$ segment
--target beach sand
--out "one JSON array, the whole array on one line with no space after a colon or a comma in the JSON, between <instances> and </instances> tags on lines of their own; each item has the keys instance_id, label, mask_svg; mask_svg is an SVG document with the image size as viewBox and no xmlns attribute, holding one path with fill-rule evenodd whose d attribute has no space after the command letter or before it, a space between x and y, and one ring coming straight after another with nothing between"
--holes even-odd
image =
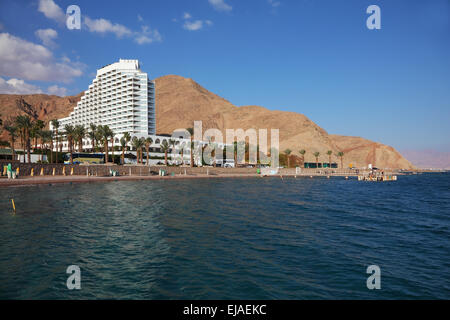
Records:
<instances>
[{"instance_id":1,"label":"beach sand","mask_svg":"<svg viewBox=\"0 0 450 320\"><path fill-rule=\"evenodd\" d=\"M129 176L119 176L115 177L109 176L83 176L79 175L67 176L58 176L20 177L16 179L8 179L4 178L0 179L0 187L31 185L55 184L60 183L83 183L97 182L120 181L158 180L188 179L211 178L237 178L260 177L256 174L197 174L179 175L160 176L158 175L144 176L135 175Z\"/></svg>"}]
</instances>

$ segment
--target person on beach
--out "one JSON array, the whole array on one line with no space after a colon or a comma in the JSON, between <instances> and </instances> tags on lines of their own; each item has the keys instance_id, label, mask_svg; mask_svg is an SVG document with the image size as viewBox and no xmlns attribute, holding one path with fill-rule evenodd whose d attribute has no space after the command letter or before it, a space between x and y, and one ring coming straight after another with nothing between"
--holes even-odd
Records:
<instances>
[{"instance_id":1,"label":"person on beach","mask_svg":"<svg viewBox=\"0 0 450 320\"><path fill-rule=\"evenodd\" d=\"M7 174L9 180L12 176L12 170L11 163L8 163L7 168Z\"/></svg>"}]
</instances>

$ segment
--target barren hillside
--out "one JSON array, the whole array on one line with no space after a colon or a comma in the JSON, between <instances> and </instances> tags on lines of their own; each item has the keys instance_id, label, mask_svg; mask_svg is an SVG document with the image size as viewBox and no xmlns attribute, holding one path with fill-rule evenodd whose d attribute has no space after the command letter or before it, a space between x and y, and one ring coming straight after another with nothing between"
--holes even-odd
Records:
<instances>
[{"instance_id":1,"label":"barren hillside","mask_svg":"<svg viewBox=\"0 0 450 320\"><path fill-rule=\"evenodd\" d=\"M236 129L241 128L245 130L250 128L259 129L279 129L280 137L280 150L291 149L297 156L300 149L306 149L305 161L315 162L313 153L317 151L321 153L320 161L328 162L327 150L333 150L332 161L340 162L335 154L340 151L345 152L344 161L345 166L351 163L355 166L366 166L370 163L378 167L401 168L413 168L413 165L392 147L357 137L330 135L303 114L280 111L272 111L260 106L247 106L239 107L235 106L228 101L207 90L191 79L173 75L168 75L156 79L156 109L157 133L172 133L174 129L192 127L194 120L203 120L203 130L210 128L217 128L223 132L227 129ZM63 97L36 94L21 96L29 103L36 106L41 119L47 120L68 116L82 95ZM11 115L17 114L15 102L19 96L13 95L0 94L0 112L4 119Z\"/></svg>"}]
</instances>

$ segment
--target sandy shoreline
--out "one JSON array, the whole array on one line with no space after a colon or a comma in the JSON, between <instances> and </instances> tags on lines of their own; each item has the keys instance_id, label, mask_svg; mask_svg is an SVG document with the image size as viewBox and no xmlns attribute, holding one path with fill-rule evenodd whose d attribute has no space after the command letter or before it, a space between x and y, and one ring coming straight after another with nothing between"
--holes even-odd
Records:
<instances>
[{"instance_id":1,"label":"sandy shoreline","mask_svg":"<svg viewBox=\"0 0 450 320\"><path fill-rule=\"evenodd\" d=\"M256 174L211 174L197 174L195 175L185 175L163 176L156 175L148 176L138 176L134 175L130 176L120 176L116 177L106 176L99 177L95 176L54 176L32 177L20 177L16 179L8 179L4 178L0 179L0 187L34 185L53 184L83 183L100 182L123 181L155 180L193 179L223 178L237 178L260 177Z\"/></svg>"},{"instance_id":2,"label":"sandy shoreline","mask_svg":"<svg viewBox=\"0 0 450 320\"><path fill-rule=\"evenodd\" d=\"M79 175L67 176L43 176L33 177L29 176L12 179L0 178L0 187L24 186L61 184L82 183L107 182L116 181L130 181L153 180L166 180L189 179L200 179L223 178L258 178L263 176L256 174L243 174L245 173L233 174L189 174L185 175L183 174L164 176L155 175L147 176L141 176L137 175L112 177L113 176L83 176ZM309 178L309 175L274 175L270 176L264 176L264 178L295 178L293 177L302 178ZM314 177L321 177L325 178L327 175L314 175Z\"/></svg>"}]
</instances>

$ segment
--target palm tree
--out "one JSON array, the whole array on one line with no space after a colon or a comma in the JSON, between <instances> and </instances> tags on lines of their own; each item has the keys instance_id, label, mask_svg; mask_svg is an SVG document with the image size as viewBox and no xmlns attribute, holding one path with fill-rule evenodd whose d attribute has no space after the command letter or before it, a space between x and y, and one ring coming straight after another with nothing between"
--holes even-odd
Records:
<instances>
[{"instance_id":1,"label":"palm tree","mask_svg":"<svg viewBox=\"0 0 450 320\"><path fill-rule=\"evenodd\" d=\"M341 168L343 168L343 160L344 152L340 151L342 152L338 152L337 155L339 158L340 156Z\"/></svg>"},{"instance_id":2,"label":"palm tree","mask_svg":"<svg viewBox=\"0 0 450 320\"><path fill-rule=\"evenodd\" d=\"M112 148L111 146L112 152L112 162L115 163L114 147L114 141L115 139L113 134L110 138L111 144Z\"/></svg>"},{"instance_id":3,"label":"palm tree","mask_svg":"<svg viewBox=\"0 0 450 320\"><path fill-rule=\"evenodd\" d=\"M314 156L316 159L316 168L318 168L318 159L320 155L320 152L316 152L315 151Z\"/></svg>"},{"instance_id":4,"label":"palm tree","mask_svg":"<svg viewBox=\"0 0 450 320\"><path fill-rule=\"evenodd\" d=\"M68 147L70 155L70 163L73 164L73 147L74 139L76 135L74 126L69 124L66 124L64 127L64 133L66 137L66 139L68 143Z\"/></svg>"},{"instance_id":5,"label":"palm tree","mask_svg":"<svg viewBox=\"0 0 450 320\"><path fill-rule=\"evenodd\" d=\"M21 115L16 117L16 126L19 130L19 132L21 139L22 145L22 149L27 151L27 159L28 163L31 163L31 149L30 132L33 126L33 123L30 117L26 115ZM24 163L25 161L25 156L24 158Z\"/></svg>"},{"instance_id":6,"label":"palm tree","mask_svg":"<svg viewBox=\"0 0 450 320\"><path fill-rule=\"evenodd\" d=\"M50 144L50 162L48 163L53 163L53 156L54 140L54 132L50 130L49 129L50 135L50 139L51 137Z\"/></svg>"},{"instance_id":7,"label":"palm tree","mask_svg":"<svg viewBox=\"0 0 450 320\"><path fill-rule=\"evenodd\" d=\"M237 167L237 153L238 145L237 141L234 141L233 144L233 154L235 167Z\"/></svg>"},{"instance_id":8,"label":"palm tree","mask_svg":"<svg viewBox=\"0 0 450 320\"><path fill-rule=\"evenodd\" d=\"M60 126L60 124L58 120L57 119L53 119L52 121L51 119L52 126L54 130L54 136L56 140L56 152L55 163L59 162L58 161L58 130Z\"/></svg>"},{"instance_id":9,"label":"palm tree","mask_svg":"<svg viewBox=\"0 0 450 320\"><path fill-rule=\"evenodd\" d=\"M213 159L213 167L216 167L216 149L218 146L218 144L214 142L211 142L210 145L211 150L212 148L211 155Z\"/></svg>"},{"instance_id":10,"label":"palm tree","mask_svg":"<svg viewBox=\"0 0 450 320\"><path fill-rule=\"evenodd\" d=\"M108 143L109 141L114 135L113 131L110 129L108 125L99 125L98 128L98 133L100 138L103 143L104 147L105 159L105 163L108 163L109 159L108 150Z\"/></svg>"},{"instance_id":11,"label":"palm tree","mask_svg":"<svg viewBox=\"0 0 450 320\"><path fill-rule=\"evenodd\" d=\"M192 167L194 166L193 157L193 150L194 146L193 139L194 130L191 126L191 128L187 128L187 130L190 134L190 166Z\"/></svg>"},{"instance_id":12,"label":"palm tree","mask_svg":"<svg viewBox=\"0 0 450 320\"><path fill-rule=\"evenodd\" d=\"M129 132L125 132L123 135L124 138L127 143L131 140L131 136Z\"/></svg>"},{"instance_id":13,"label":"palm tree","mask_svg":"<svg viewBox=\"0 0 450 320\"><path fill-rule=\"evenodd\" d=\"M149 164L149 150L150 146L153 142L152 138L148 137L147 137L144 142L145 144L147 160L146 162L148 166Z\"/></svg>"},{"instance_id":14,"label":"palm tree","mask_svg":"<svg viewBox=\"0 0 450 320\"><path fill-rule=\"evenodd\" d=\"M132 137L132 145L136 150L137 158L137 162L138 164L143 162L142 157L142 148L144 144L144 142L143 138Z\"/></svg>"},{"instance_id":15,"label":"palm tree","mask_svg":"<svg viewBox=\"0 0 450 320\"><path fill-rule=\"evenodd\" d=\"M17 136L17 127L16 127L11 123L7 122L9 123L5 123L4 129L8 132L10 139L10 145L12 152L12 158L14 161L15 157L15 140Z\"/></svg>"},{"instance_id":16,"label":"palm tree","mask_svg":"<svg viewBox=\"0 0 450 320\"><path fill-rule=\"evenodd\" d=\"M37 120L32 122L32 127L30 131L30 137L34 142L34 150L37 150L38 139L39 139L41 131L42 131L45 126L45 122L41 120Z\"/></svg>"},{"instance_id":17,"label":"palm tree","mask_svg":"<svg viewBox=\"0 0 450 320\"><path fill-rule=\"evenodd\" d=\"M305 156L306 150L304 149L302 149L298 152L302 155L302 159L303 165L304 167L305 161Z\"/></svg>"},{"instance_id":18,"label":"palm tree","mask_svg":"<svg viewBox=\"0 0 450 320\"><path fill-rule=\"evenodd\" d=\"M175 149L176 141L175 139L169 139L168 144L170 148L171 158L173 161L173 150Z\"/></svg>"},{"instance_id":19,"label":"palm tree","mask_svg":"<svg viewBox=\"0 0 450 320\"><path fill-rule=\"evenodd\" d=\"M91 141L92 149L93 153L95 149L96 148L97 134L97 127L95 124L91 123L89 127L89 130L87 134L87 136Z\"/></svg>"},{"instance_id":20,"label":"palm tree","mask_svg":"<svg viewBox=\"0 0 450 320\"><path fill-rule=\"evenodd\" d=\"M123 136L120 140L121 150L122 150L121 161L122 166L124 163L124 155L125 149L127 145L126 139Z\"/></svg>"},{"instance_id":21,"label":"palm tree","mask_svg":"<svg viewBox=\"0 0 450 320\"><path fill-rule=\"evenodd\" d=\"M331 156L333 152L331 151L333 150L329 150L328 149L327 154L329 157L329 168L331 168Z\"/></svg>"},{"instance_id":22,"label":"palm tree","mask_svg":"<svg viewBox=\"0 0 450 320\"><path fill-rule=\"evenodd\" d=\"M99 126L98 126L95 132L95 146L96 144L95 148L96 152L99 152L100 148L99 147L99 143L103 140L102 138L102 134L99 129Z\"/></svg>"},{"instance_id":23,"label":"palm tree","mask_svg":"<svg viewBox=\"0 0 450 320\"><path fill-rule=\"evenodd\" d=\"M49 142L50 144L50 148L54 147L53 146L53 132L50 130L44 130L40 132L41 147L42 151L46 151L47 153L48 147ZM42 152L41 154L41 163L42 161ZM51 154L51 161L52 159L52 152Z\"/></svg>"},{"instance_id":24,"label":"palm tree","mask_svg":"<svg viewBox=\"0 0 450 320\"><path fill-rule=\"evenodd\" d=\"M36 135L39 140L40 138L40 156L39 156L41 163L43 159L44 145L44 140L46 139L45 134L43 130L40 130L36 132Z\"/></svg>"},{"instance_id":25,"label":"palm tree","mask_svg":"<svg viewBox=\"0 0 450 320\"><path fill-rule=\"evenodd\" d=\"M80 125L76 125L74 129L75 133L74 139L78 145L78 152L83 152L83 141L81 141L85 138L86 132L84 126Z\"/></svg>"},{"instance_id":26,"label":"palm tree","mask_svg":"<svg viewBox=\"0 0 450 320\"><path fill-rule=\"evenodd\" d=\"M138 139L139 142L138 143L140 158L140 163L143 164L143 150L144 146L145 142L144 144L145 139L142 137Z\"/></svg>"},{"instance_id":27,"label":"palm tree","mask_svg":"<svg viewBox=\"0 0 450 320\"><path fill-rule=\"evenodd\" d=\"M292 151L290 150L292 149L287 149L283 152L286 154L287 162L287 168L291 167L290 166L290 161L289 157Z\"/></svg>"},{"instance_id":28,"label":"palm tree","mask_svg":"<svg viewBox=\"0 0 450 320\"><path fill-rule=\"evenodd\" d=\"M169 150L169 142L168 144L167 140L163 140L163 142L161 144L161 149L165 154L165 164L167 167L168 163L167 154Z\"/></svg>"}]
</instances>

